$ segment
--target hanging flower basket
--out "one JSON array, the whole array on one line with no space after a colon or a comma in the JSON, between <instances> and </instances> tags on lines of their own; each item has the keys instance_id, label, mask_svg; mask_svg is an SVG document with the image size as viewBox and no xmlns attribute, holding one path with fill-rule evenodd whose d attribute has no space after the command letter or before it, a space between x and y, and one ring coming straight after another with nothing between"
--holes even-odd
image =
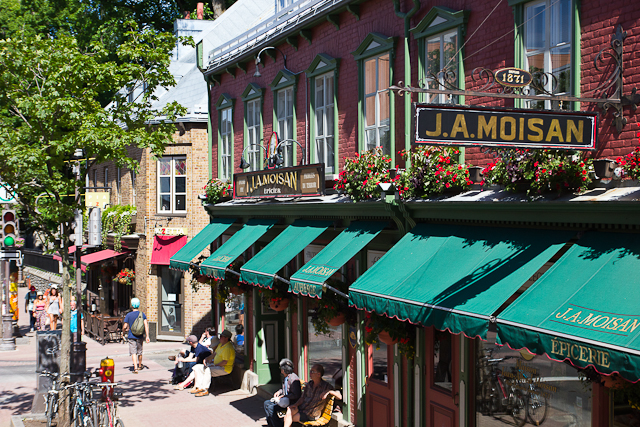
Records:
<instances>
[{"instance_id":1,"label":"hanging flower basket","mask_svg":"<svg viewBox=\"0 0 640 427\"><path fill-rule=\"evenodd\" d=\"M388 332L384 331L382 331L378 333L378 339L382 342L389 346L392 345L396 344L398 341L398 339L393 339Z\"/></svg>"},{"instance_id":2,"label":"hanging flower basket","mask_svg":"<svg viewBox=\"0 0 640 427\"><path fill-rule=\"evenodd\" d=\"M135 274L134 270L126 268L125 268L118 273L114 279L123 285L132 285L134 280L135 280Z\"/></svg>"},{"instance_id":3,"label":"hanging flower basket","mask_svg":"<svg viewBox=\"0 0 640 427\"><path fill-rule=\"evenodd\" d=\"M198 283L203 283L203 284L208 282L209 278L207 276L203 275L199 275L196 279Z\"/></svg>"},{"instance_id":4,"label":"hanging flower basket","mask_svg":"<svg viewBox=\"0 0 640 427\"><path fill-rule=\"evenodd\" d=\"M326 321L328 322L326 323L333 327L335 327L343 324L346 320L346 315L343 313L339 313L338 315Z\"/></svg>"},{"instance_id":5,"label":"hanging flower basket","mask_svg":"<svg viewBox=\"0 0 640 427\"><path fill-rule=\"evenodd\" d=\"M291 301L287 298L282 299L276 298L270 300L269 307L273 310L278 312L283 311L287 308L288 308L290 302Z\"/></svg>"},{"instance_id":6,"label":"hanging flower basket","mask_svg":"<svg viewBox=\"0 0 640 427\"><path fill-rule=\"evenodd\" d=\"M233 287L229 288L229 292L234 295L241 295L245 293L244 290L237 286L231 286Z\"/></svg>"}]
</instances>

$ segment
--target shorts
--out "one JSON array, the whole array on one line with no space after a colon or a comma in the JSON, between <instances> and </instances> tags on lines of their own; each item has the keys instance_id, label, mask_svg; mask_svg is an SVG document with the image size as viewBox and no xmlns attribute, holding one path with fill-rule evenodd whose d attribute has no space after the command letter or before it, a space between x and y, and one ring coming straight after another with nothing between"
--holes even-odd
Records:
<instances>
[{"instance_id":1,"label":"shorts","mask_svg":"<svg viewBox=\"0 0 640 427\"><path fill-rule=\"evenodd\" d=\"M299 422L301 422L314 421L315 419L310 418L307 414L303 412L299 412L300 417Z\"/></svg>"},{"instance_id":2,"label":"shorts","mask_svg":"<svg viewBox=\"0 0 640 427\"><path fill-rule=\"evenodd\" d=\"M143 340L141 339L133 339L129 338L128 340L129 346L129 354L132 355L136 354L138 355L142 355L143 347Z\"/></svg>"}]
</instances>

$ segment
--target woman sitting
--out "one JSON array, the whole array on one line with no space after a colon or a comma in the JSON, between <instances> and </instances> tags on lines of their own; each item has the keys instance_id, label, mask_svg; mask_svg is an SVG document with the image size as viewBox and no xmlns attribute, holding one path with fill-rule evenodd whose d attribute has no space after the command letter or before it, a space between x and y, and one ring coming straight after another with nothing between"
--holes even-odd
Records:
<instances>
[{"instance_id":1,"label":"woman sitting","mask_svg":"<svg viewBox=\"0 0 640 427\"><path fill-rule=\"evenodd\" d=\"M294 404L299 398L301 394L301 383L299 378L294 372L293 362L289 359L281 359L279 364L281 373L284 377L282 388L274 393L273 398L264 402L264 406L267 422L270 427L282 427L284 424L284 420L278 416L279 410L287 408L290 404Z\"/></svg>"}]
</instances>

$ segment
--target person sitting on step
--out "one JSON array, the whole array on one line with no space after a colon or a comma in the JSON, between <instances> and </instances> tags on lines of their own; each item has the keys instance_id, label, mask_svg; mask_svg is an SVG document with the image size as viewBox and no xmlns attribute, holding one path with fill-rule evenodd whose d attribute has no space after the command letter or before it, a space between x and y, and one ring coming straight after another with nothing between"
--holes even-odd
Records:
<instances>
[{"instance_id":1,"label":"person sitting on step","mask_svg":"<svg viewBox=\"0 0 640 427\"><path fill-rule=\"evenodd\" d=\"M208 396L212 377L218 377L231 374L235 361L236 352L231 340L232 333L225 329L220 335L220 342L216 349L214 354L205 359L204 363L194 367L193 372L195 382L194 389L190 392L198 397Z\"/></svg>"}]
</instances>

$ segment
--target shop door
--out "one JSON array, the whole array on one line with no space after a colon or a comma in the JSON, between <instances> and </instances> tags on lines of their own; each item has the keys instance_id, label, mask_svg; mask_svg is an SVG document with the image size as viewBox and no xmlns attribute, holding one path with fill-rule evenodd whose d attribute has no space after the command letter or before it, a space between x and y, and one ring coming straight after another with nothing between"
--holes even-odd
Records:
<instances>
[{"instance_id":1,"label":"shop door","mask_svg":"<svg viewBox=\"0 0 640 427\"><path fill-rule=\"evenodd\" d=\"M183 299L182 292L182 284L183 272L171 269L167 266L158 267L161 271L159 283L159 298L160 302L159 307L159 334L164 335L172 335L183 336L183 316L182 303Z\"/></svg>"},{"instance_id":2,"label":"shop door","mask_svg":"<svg viewBox=\"0 0 640 427\"><path fill-rule=\"evenodd\" d=\"M394 381L393 358L393 346L388 346L381 342L379 349L374 345L368 346L367 367L366 400L366 426L371 427L389 427L394 425Z\"/></svg>"},{"instance_id":3,"label":"shop door","mask_svg":"<svg viewBox=\"0 0 640 427\"><path fill-rule=\"evenodd\" d=\"M426 427L455 427L459 425L459 404L460 400L459 391L459 337L446 332L436 330L432 328L426 328L426 357L425 364L426 370L425 377L426 391L425 395L426 417Z\"/></svg>"},{"instance_id":4,"label":"shop door","mask_svg":"<svg viewBox=\"0 0 640 427\"><path fill-rule=\"evenodd\" d=\"M279 362L285 355L285 344L286 340L284 334L285 311L277 312L269 308L269 306L262 303L259 292L253 292L256 296L254 307L255 308L257 330L256 337L256 372L258 375L259 384L274 383L280 383L280 375Z\"/></svg>"}]
</instances>

